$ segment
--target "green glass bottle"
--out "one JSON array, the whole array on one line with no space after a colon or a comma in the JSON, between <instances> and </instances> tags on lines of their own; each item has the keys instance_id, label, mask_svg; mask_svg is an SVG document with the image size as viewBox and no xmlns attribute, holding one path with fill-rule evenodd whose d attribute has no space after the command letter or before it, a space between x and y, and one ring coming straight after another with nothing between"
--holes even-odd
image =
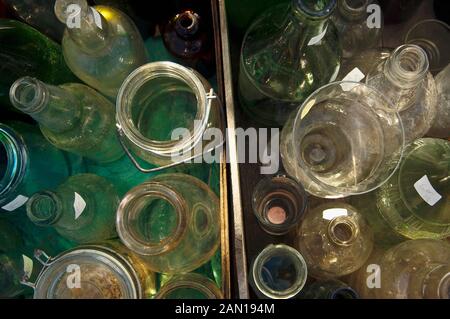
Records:
<instances>
[{"instance_id":1,"label":"green glass bottle","mask_svg":"<svg viewBox=\"0 0 450 319\"><path fill-rule=\"evenodd\" d=\"M338 280L325 280L321 281L319 280L308 286L306 288L301 294L301 298L306 299L359 299L359 297L355 290L346 284Z\"/></svg>"},{"instance_id":2,"label":"green glass bottle","mask_svg":"<svg viewBox=\"0 0 450 319\"><path fill-rule=\"evenodd\" d=\"M11 85L14 81L23 76L30 76L37 77L51 84L59 84L78 81L67 66L64 60L61 47L50 39L33 28L25 24L18 21L4 19L0 19L0 56L2 60L2 65L0 69L0 106L10 106L8 91Z\"/></svg>"},{"instance_id":3,"label":"green glass bottle","mask_svg":"<svg viewBox=\"0 0 450 319\"><path fill-rule=\"evenodd\" d=\"M31 77L24 77L17 80L10 89L10 98L13 105L18 109L31 116L39 123L43 135L56 147L102 163L113 162L125 155L117 137L115 126L114 106L103 96L87 86L80 84L66 84L59 86L52 86Z\"/></svg>"},{"instance_id":4,"label":"green glass bottle","mask_svg":"<svg viewBox=\"0 0 450 319\"><path fill-rule=\"evenodd\" d=\"M107 180L101 177L91 174L79 174L71 177L54 191L44 190L33 195L28 201L26 206L27 214L31 221L40 226L49 226L54 227L61 236L78 243L98 242L118 237L115 231L115 222L116 212L120 199L113 185Z\"/></svg>"},{"instance_id":5,"label":"green glass bottle","mask_svg":"<svg viewBox=\"0 0 450 319\"><path fill-rule=\"evenodd\" d=\"M242 105L249 117L262 124L274 126L282 126L291 112L296 108L313 92L318 88L332 81L336 78L339 69L341 54L341 47L335 26L329 19L336 6L336 0L313 1L309 0L294 0L289 4L283 4L274 7L259 17L252 25L247 32L243 42L240 61L239 92Z\"/></svg>"}]
</instances>

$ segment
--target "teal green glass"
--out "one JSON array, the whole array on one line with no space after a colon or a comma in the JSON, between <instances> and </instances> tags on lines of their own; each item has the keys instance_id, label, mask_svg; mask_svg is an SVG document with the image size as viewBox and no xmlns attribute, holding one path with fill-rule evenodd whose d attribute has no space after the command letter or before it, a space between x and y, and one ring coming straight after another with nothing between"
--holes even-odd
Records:
<instances>
[{"instance_id":1,"label":"teal green glass","mask_svg":"<svg viewBox=\"0 0 450 319\"><path fill-rule=\"evenodd\" d=\"M115 126L115 114L113 104L100 94L87 86L80 84L66 84L59 86L52 86L31 77L25 77L18 79L10 88L10 100L16 108L34 118L39 124L42 132L49 142L60 149L77 154L101 163L113 162L125 155L117 136Z\"/></svg>"},{"instance_id":2,"label":"teal green glass","mask_svg":"<svg viewBox=\"0 0 450 319\"><path fill-rule=\"evenodd\" d=\"M27 214L31 221L37 225L52 227L63 237L78 243L86 243L99 242L117 237L115 230L115 222L116 212L120 199L114 186L107 179L91 174L81 174L70 177L54 191L48 190L43 190L34 194L28 201L26 206Z\"/></svg>"},{"instance_id":3,"label":"teal green glass","mask_svg":"<svg viewBox=\"0 0 450 319\"><path fill-rule=\"evenodd\" d=\"M258 18L247 31L241 50L239 82L239 96L243 108L251 119L262 124L274 126L282 126L291 112L295 109L313 92L320 87L334 80L339 69L341 54L341 47L335 26L329 19L336 6L336 0L313 1L309 0L294 0L289 4L282 4L272 8Z\"/></svg>"},{"instance_id":4,"label":"teal green glass","mask_svg":"<svg viewBox=\"0 0 450 319\"><path fill-rule=\"evenodd\" d=\"M64 60L61 47L50 39L33 28L25 24L18 21L4 19L0 19L0 55L2 62L0 70L0 106L6 106L10 105L8 92L11 85L14 81L23 76L32 76L37 77L48 83L55 84L78 81L67 66Z\"/></svg>"},{"instance_id":5,"label":"teal green glass","mask_svg":"<svg viewBox=\"0 0 450 319\"><path fill-rule=\"evenodd\" d=\"M359 297L355 290L344 283L338 280L325 280L321 281L319 280L306 287L301 294L301 299L359 299Z\"/></svg>"}]
</instances>

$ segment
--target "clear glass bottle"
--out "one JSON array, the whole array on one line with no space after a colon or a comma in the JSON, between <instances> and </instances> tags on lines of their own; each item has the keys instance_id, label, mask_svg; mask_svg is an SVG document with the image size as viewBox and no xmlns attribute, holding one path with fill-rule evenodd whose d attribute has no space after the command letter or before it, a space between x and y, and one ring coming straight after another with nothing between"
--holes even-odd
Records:
<instances>
[{"instance_id":1,"label":"clear glass bottle","mask_svg":"<svg viewBox=\"0 0 450 319\"><path fill-rule=\"evenodd\" d=\"M260 298L281 299L288 299L297 295L303 288L307 280L308 270L304 259L298 251L291 247L283 244L273 245L271 244L260 252L253 262L250 268L249 281L255 292Z\"/></svg>"},{"instance_id":2,"label":"clear glass bottle","mask_svg":"<svg viewBox=\"0 0 450 319\"><path fill-rule=\"evenodd\" d=\"M153 62L145 65L135 70L124 82L118 95L116 112L119 131L127 146L142 159L156 166L165 166L183 162L214 149L220 141L208 141L203 138L206 129L222 129L221 106L210 85L202 76L193 70L171 62Z\"/></svg>"},{"instance_id":3,"label":"clear glass bottle","mask_svg":"<svg viewBox=\"0 0 450 319\"><path fill-rule=\"evenodd\" d=\"M425 239L415 240L407 241L388 250L381 259L380 265L381 280L380 289L376 289L376 298L401 299L450 299L450 245L444 241Z\"/></svg>"},{"instance_id":4,"label":"clear glass bottle","mask_svg":"<svg viewBox=\"0 0 450 319\"><path fill-rule=\"evenodd\" d=\"M43 190L33 195L27 202L27 214L31 221L37 225L41 226L54 227L60 235L73 241L79 243L91 243L116 238L115 223L116 212L120 199L114 186L107 180L101 177L91 174L79 174L71 177L61 185L57 187L55 191Z\"/></svg>"},{"instance_id":5,"label":"clear glass bottle","mask_svg":"<svg viewBox=\"0 0 450 319\"><path fill-rule=\"evenodd\" d=\"M199 274L191 273L186 274L175 275L166 282L159 291L155 298L159 299L223 299L222 293L214 282L210 279Z\"/></svg>"},{"instance_id":6,"label":"clear glass bottle","mask_svg":"<svg viewBox=\"0 0 450 319\"><path fill-rule=\"evenodd\" d=\"M369 257L373 247L373 233L362 215L353 207L344 203L335 203L331 202L317 207L308 211L299 227L298 235L296 239L296 244L300 252L304 257L308 267L309 274L313 277L319 279L331 279L347 275L359 269L366 261Z\"/></svg>"},{"instance_id":7,"label":"clear glass bottle","mask_svg":"<svg viewBox=\"0 0 450 319\"><path fill-rule=\"evenodd\" d=\"M400 114L405 132L405 139L407 143L411 142L425 135L430 128L436 115L437 94L435 82L429 70L428 59L424 50L415 45L402 45L394 50L387 60L381 63L366 76L366 83L370 86L384 94L389 99Z\"/></svg>"},{"instance_id":8,"label":"clear glass bottle","mask_svg":"<svg viewBox=\"0 0 450 319\"><path fill-rule=\"evenodd\" d=\"M219 246L220 233L219 200L206 184L195 178L184 174L162 174L134 188L127 193L120 204L117 213L117 231L123 243L133 251L144 258L149 268L157 272L172 274L189 272L194 270L210 260Z\"/></svg>"},{"instance_id":9,"label":"clear glass bottle","mask_svg":"<svg viewBox=\"0 0 450 319\"><path fill-rule=\"evenodd\" d=\"M381 44L382 26L381 19L379 27L370 25L368 19L371 11L368 12L368 6L373 5L377 5L377 1L373 0L338 0L337 8L331 18L335 25L339 35L344 58L349 58L365 50L377 47Z\"/></svg>"},{"instance_id":10,"label":"clear glass bottle","mask_svg":"<svg viewBox=\"0 0 450 319\"><path fill-rule=\"evenodd\" d=\"M302 292L301 297L303 299L360 299L356 291L348 285L338 280L319 280L306 287Z\"/></svg>"},{"instance_id":11,"label":"clear glass bottle","mask_svg":"<svg viewBox=\"0 0 450 319\"><path fill-rule=\"evenodd\" d=\"M10 106L8 91L14 81L23 76L32 76L37 77L48 83L55 84L60 84L77 81L77 80L65 63L61 48L58 44L28 25L14 20L2 19L0 22L0 54L2 58L2 66L0 70L0 106Z\"/></svg>"},{"instance_id":12,"label":"clear glass bottle","mask_svg":"<svg viewBox=\"0 0 450 319\"><path fill-rule=\"evenodd\" d=\"M301 0L294 0L289 4L281 4L270 9L256 20L246 33L242 47L240 60L239 91L240 100L243 108L250 117L261 124L275 126L282 126L291 112L318 88L334 80L339 69L341 54L341 47L336 29L330 20L330 16L336 6L336 0L315 1Z\"/></svg>"},{"instance_id":13,"label":"clear glass bottle","mask_svg":"<svg viewBox=\"0 0 450 319\"><path fill-rule=\"evenodd\" d=\"M279 175L270 178L268 177L263 179L258 183L253 192L252 201L253 211L259 223L263 230L272 235L283 235L297 226L307 207L307 196L302 186L292 179L283 175Z\"/></svg>"},{"instance_id":14,"label":"clear glass bottle","mask_svg":"<svg viewBox=\"0 0 450 319\"><path fill-rule=\"evenodd\" d=\"M426 238L442 239L450 236L450 202L448 198L450 191L450 142L442 139L423 138L417 140L406 147L404 151L404 156L397 171L388 182L376 191L376 202L379 212L392 228L404 236L411 239Z\"/></svg>"},{"instance_id":15,"label":"clear glass bottle","mask_svg":"<svg viewBox=\"0 0 450 319\"><path fill-rule=\"evenodd\" d=\"M39 123L42 132L49 142L61 149L78 154L102 163L112 162L124 156L124 152L118 140L115 127L114 106L104 97L94 90L82 84L66 84L59 86L52 86L30 77L19 78L10 88L10 102L18 109L31 116Z\"/></svg>"},{"instance_id":16,"label":"clear glass bottle","mask_svg":"<svg viewBox=\"0 0 450 319\"><path fill-rule=\"evenodd\" d=\"M45 267L34 282L27 283L34 288L34 299L134 299L153 298L156 293L156 285L155 274L146 268L144 262L118 242L113 241L95 245L84 245L65 252L53 258L46 255L45 252L39 251L34 255Z\"/></svg>"},{"instance_id":17,"label":"clear glass bottle","mask_svg":"<svg viewBox=\"0 0 450 319\"><path fill-rule=\"evenodd\" d=\"M86 0L56 0L55 7L55 13L59 20L67 26L62 41L64 57L69 68L82 80L90 86L112 99L116 98L119 88L127 76L136 68L148 62L147 52L139 32L131 19L120 11L111 7L101 6L89 7ZM73 5L79 6L79 14L73 9Z\"/></svg>"},{"instance_id":18,"label":"clear glass bottle","mask_svg":"<svg viewBox=\"0 0 450 319\"><path fill-rule=\"evenodd\" d=\"M336 82L322 87L309 97L297 111L293 112L281 133L280 148L283 165L287 173L303 185L307 192L315 196L325 198L336 198L365 193L377 188L385 182L395 171L395 167L386 164L390 163L395 164L399 162L403 145L403 129L399 115L394 109L388 107L390 102L381 94L365 84L353 82Z\"/></svg>"},{"instance_id":19,"label":"clear glass bottle","mask_svg":"<svg viewBox=\"0 0 450 319\"><path fill-rule=\"evenodd\" d=\"M430 130L427 134L427 136L445 138L450 138L450 62L435 78L436 85L438 97L437 108L437 114Z\"/></svg>"},{"instance_id":20,"label":"clear glass bottle","mask_svg":"<svg viewBox=\"0 0 450 319\"><path fill-rule=\"evenodd\" d=\"M3 0L13 14L28 24L34 27L54 40L60 43L63 35L64 29L63 25L59 22L54 13L54 9L55 0Z\"/></svg>"}]
</instances>

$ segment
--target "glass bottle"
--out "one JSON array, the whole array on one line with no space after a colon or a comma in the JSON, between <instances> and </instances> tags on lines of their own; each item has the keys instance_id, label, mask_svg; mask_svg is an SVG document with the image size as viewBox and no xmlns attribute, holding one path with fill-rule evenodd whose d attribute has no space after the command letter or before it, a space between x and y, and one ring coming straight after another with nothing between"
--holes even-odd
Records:
<instances>
[{"instance_id":1,"label":"glass bottle","mask_svg":"<svg viewBox=\"0 0 450 319\"><path fill-rule=\"evenodd\" d=\"M239 93L242 105L249 117L262 124L276 126L282 126L291 112L319 87L334 80L339 69L341 54L341 47L334 24L329 19L336 5L336 0L315 1L301 0L294 0L289 4L283 4L274 7L259 17L247 31L242 47L240 60Z\"/></svg>"},{"instance_id":2,"label":"glass bottle","mask_svg":"<svg viewBox=\"0 0 450 319\"><path fill-rule=\"evenodd\" d=\"M45 267L34 283L27 283L34 287L34 299L134 299L153 298L156 293L156 285L155 274L146 268L142 260L116 241L111 241L97 245L85 245L65 252L53 258L48 256L43 251L38 251L35 255L39 262L44 263Z\"/></svg>"},{"instance_id":3,"label":"glass bottle","mask_svg":"<svg viewBox=\"0 0 450 319\"><path fill-rule=\"evenodd\" d=\"M215 69L213 46L210 40L211 36L207 32L207 28L206 21L203 21L203 17L196 12L191 10L187 10L177 14L168 21L163 27L162 36L164 44L168 51L175 56L178 62L184 65L192 68L196 70L208 79L214 73Z\"/></svg>"},{"instance_id":4,"label":"glass bottle","mask_svg":"<svg viewBox=\"0 0 450 319\"><path fill-rule=\"evenodd\" d=\"M145 65L135 70L124 82L118 95L116 112L119 131L126 145L140 158L156 166L168 166L184 162L193 163L192 158L203 154L203 159L206 159L205 154L217 147L221 141L203 138L207 128L216 134L218 129L222 130L221 104L210 85L200 74L193 70L172 62L153 62ZM212 163L216 160L211 157Z\"/></svg>"},{"instance_id":5,"label":"glass bottle","mask_svg":"<svg viewBox=\"0 0 450 319\"><path fill-rule=\"evenodd\" d=\"M37 77L48 83L55 84L59 84L76 81L76 77L71 73L64 60L60 46L33 28L23 23L14 20L0 19L0 54L2 58L2 66L0 70L0 103L1 107L10 105L8 92L10 87L14 81L23 76L32 76Z\"/></svg>"},{"instance_id":6,"label":"glass bottle","mask_svg":"<svg viewBox=\"0 0 450 319\"><path fill-rule=\"evenodd\" d=\"M318 279L329 279L344 276L353 272L360 268L369 257L373 247L373 233L362 215L353 207L347 204L337 202L335 203L331 202L319 206L307 212L300 226L296 242L300 252L304 257L308 266L308 270L311 276Z\"/></svg>"},{"instance_id":7,"label":"glass bottle","mask_svg":"<svg viewBox=\"0 0 450 319\"><path fill-rule=\"evenodd\" d=\"M56 0L55 7L55 13L59 20L67 26L62 41L64 57L70 69L83 81L111 99L115 99L122 83L133 70L147 62L148 58L144 44L139 32L131 19L117 9L105 6L89 7L86 0ZM78 6L79 13L78 15L72 5Z\"/></svg>"},{"instance_id":8,"label":"glass bottle","mask_svg":"<svg viewBox=\"0 0 450 319\"><path fill-rule=\"evenodd\" d=\"M379 187L392 175L395 170L394 164L398 164L403 146L403 130L399 114L393 108L389 108L390 101L377 91L367 85L355 82L336 82L322 87L309 97L297 111L293 112L281 133L280 148L283 165L287 173L292 176L305 187L306 191L315 196L323 198L337 198L366 193Z\"/></svg>"},{"instance_id":9,"label":"glass bottle","mask_svg":"<svg viewBox=\"0 0 450 319\"><path fill-rule=\"evenodd\" d=\"M388 250L383 256L379 265L380 267L381 278L380 289L376 289L376 294L377 298L400 299L450 299L450 245L444 241L425 239L407 241Z\"/></svg>"},{"instance_id":10,"label":"glass bottle","mask_svg":"<svg viewBox=\"0 0 450 319\"><path fill-rule=\"evenodd\" d=\"M302 299L360 299L356 291L348 285L338 280L319 280L306 287L302 293L301 296Z\"/></svg>"},{"instance_id":11,"label":"glass bottle","mask_svg":"<svg viewBox=\"0 0 450 319\"><path fill-rule=\"evenodd\" d=\"M191 273L186 274L174 275L169 281L165 283L159 291L155 298L158 299L223 299L222 293L215 283L210 279L199 274Z\"/></svg>"},{"instance_id":12,"label":"glass bottle","mask_svg":"<svg viewBox=\"0 0 450 319\"><path fill-rule=\"evenodd\" d=\"M144 258L149 268L157 272L172 274L192 271L210 260L219 246L220 233L219 200L206 184L191 176L183 174L162 174L134 188L127 193L120 204L117 213L117 231L123 243L133 251Z\"/></svg>"},{"instance_id":13,"label":"glass bottle","mask_svg":"<svg viewBox=\"0 0 450 319\"><path fill-rule=\"evenodd\" d=\"M55 191L43 190L33 195L27 202L27 214L31 221L40 226L54 227L60 235L73 241L79 243L85 243L98 242L117 237L115 229L115 222L116 212L120 199L113 185L107 180L101 177L91 174L79 174L71 177L61 185L57 187Z\"/></svg>"},{"instance_id":14,"label":"glass bottle","mask_svg":"<svg viewBox=\"0 0 450 319\"><path fill-rule=\"evenodd\" d=\"M376 191L376 202L379 212L392 228L404 236L411 239L428 238L442 239L450 236L450 203L449 199L450 189L450 142L442 139L423 138L415 141L405 148L403 158L398 169L389 181Z\"/></svg>"},{"instance_id":15,"label":"glass bottle","mask_svg":"<svg viewBox=\"0 0 450 319\"><path fill-rule=\"evenodd\" d=\"M373 22L368 20L372 11L367 8L372 5L377 5L377 1L373 0L338 0L337 8L331 18L335 25L339 35L342 46L342 56L345 58L349 58L365 50L377 47L381 43L382 29L382 22L380 17L379 25L373 24Z\"/></svg>"},{"instance_id":16,"label":"glass bottle","mask_svg":"<svg viewBox=\"0 0 450 319\"><path fill-rule=\"evenodd\" d=\"M431 74L428 69L428 59L426 54L423 49L415 45L402 45L394 50L392 54L374 70L366 76L366 83L370 86L384 94L389 99L400 114L405 132L405 140L408 144L417 138L424 136L431 126L436 115L437 94L435 82Z\"/></svg>"},{"instance_id":17,"label":"glass bottle","mask_svg":"<svg viewBox=\"0 0 450 319\"><path fill-rule=\"evenodd\" d=\"M3 0L8 7L9 10L17 17L59 43L60 43L63 35L64 29L63 25L59 22L54 13L54 8L55 0Z\"/></svg>"},{"instance_id":18,"label":"glass bottle","mask_svg":"<svg viewBox=\"0 0 450 319\"><path fill-rule=\"evenodd\" d=\"M272 235L283 235L297 226L307 207L307 196L302 186L292 179L283 175L279 175L270 178L268 177L263 179L258 183L253 192L252 201L253 211L259 223L263 230Z\"/></svg>"},{"instance_id":19,"label":"glass bottle","mask_svg":"<svg viewBox=\"0 0 450 319\"><path fill-rule=\"evenodd\" d=\"M249 281L255 292L260 298L281 299L288 299L297 295L303 288L307 280L308 270L304 258L298 251L291 247L283 244L273 245L272 243L260 252L253 262L250 268Z\"/></svg>"},{"instance_id":20,"label":"glass bottle","mask_svg":"<svg viewBox=\"0 0 450 319\"><path fill-rule=\"evenodd\" d=\"M39 123L42 132L49 142L61 149L72 152L102 163L112 162L125 155L117 137L115 126L114 106L106 98L87 86L80 84L66 84L59 86L52 86L31 77L19 78L12 86L10 92L11 103L18 109L31 116Z\"/></svg>"},{"instance_id":21,"label":"glass bottle","mask_svg":"<svg viewBox=\"0 0 450 319\"><path fill-rule=\"evenodd\" d=\"M450 138L450 62L435 78L436 85L438 98L437 107L437 114L430 130L427 134L427 136L445 138Z\"/></svg>"}]
</instances>

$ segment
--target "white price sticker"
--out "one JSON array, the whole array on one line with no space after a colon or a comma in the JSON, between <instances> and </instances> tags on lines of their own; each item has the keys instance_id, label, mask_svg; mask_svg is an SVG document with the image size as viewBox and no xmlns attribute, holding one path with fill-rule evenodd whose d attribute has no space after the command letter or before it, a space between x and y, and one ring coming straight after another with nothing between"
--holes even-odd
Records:
<instances>
[{"instance_id":1,"label":"white price sticker","mask_svg":"<svg viewBox=\"0 0 450 319\"><path fill-rule=\"evenodd\" d=\"M431 206L434 206L438 201L442 199L442 196L434 189L429 180L427 176L425 175L414 184L414 187L418 193L425 202Z\"/></svg>"},{"instance_id":2,"label":"white price sticker","mask_svg":"<svg viewBox=\"0 0 450 319\"><path fill-rule=\"evenodd\" d=\"M15 199L6 205L1 208L3 209L10 212L13 211L22 206L28 201L28 197L22 195L18 195Z\"/></svg>"},{"instance_id":3,"label":"white price sticker","mask_svg":"<svg viewBox=\"0 0 450 319\"><path fill-rule=\"evenodd\" d=\"M316 36L315 36L309 40L311 41L308 42L308 46L311 46L316 44L320 42L325 35L327 31L327 26L321 33Z\"/></svg>"},{"instance_id":4,"label":"white price sticker","mask_svg":"<svg viewBox=\"0 0 450 319\"><path fill-rule=\"evenodd\" d=\"M24 275L28 278L30 278L32 274L33 270L33 263L32 259L25 255L22 255L23 260L23 264L24 268L23 269Z\"/></svg>"},{"instance_id":5,"label":"white price sticker","mask_svg":"<svg viewBox=\"0 0 450 319\"><path fill-rule=\"evenodd\" d=\"M342 80L343 81L360 82L365 77L364 73L358 68L356 67L346 75ZM344 91L349 91L359 84L353 83L342 83L341 86Z\"/></svg>"},{"instance_id":6,"label":"white price sticker","mask_svg":"<svg viewBox=\"0 0 450 319\"><path fill-rule=\"evenodd\" d=\"M84 211L86 207L86 203L82 197L77 193L75 192L74 204L73 205L75 213L75 220L77 220L81 215Z\"/></svg>"}]
</instances>

